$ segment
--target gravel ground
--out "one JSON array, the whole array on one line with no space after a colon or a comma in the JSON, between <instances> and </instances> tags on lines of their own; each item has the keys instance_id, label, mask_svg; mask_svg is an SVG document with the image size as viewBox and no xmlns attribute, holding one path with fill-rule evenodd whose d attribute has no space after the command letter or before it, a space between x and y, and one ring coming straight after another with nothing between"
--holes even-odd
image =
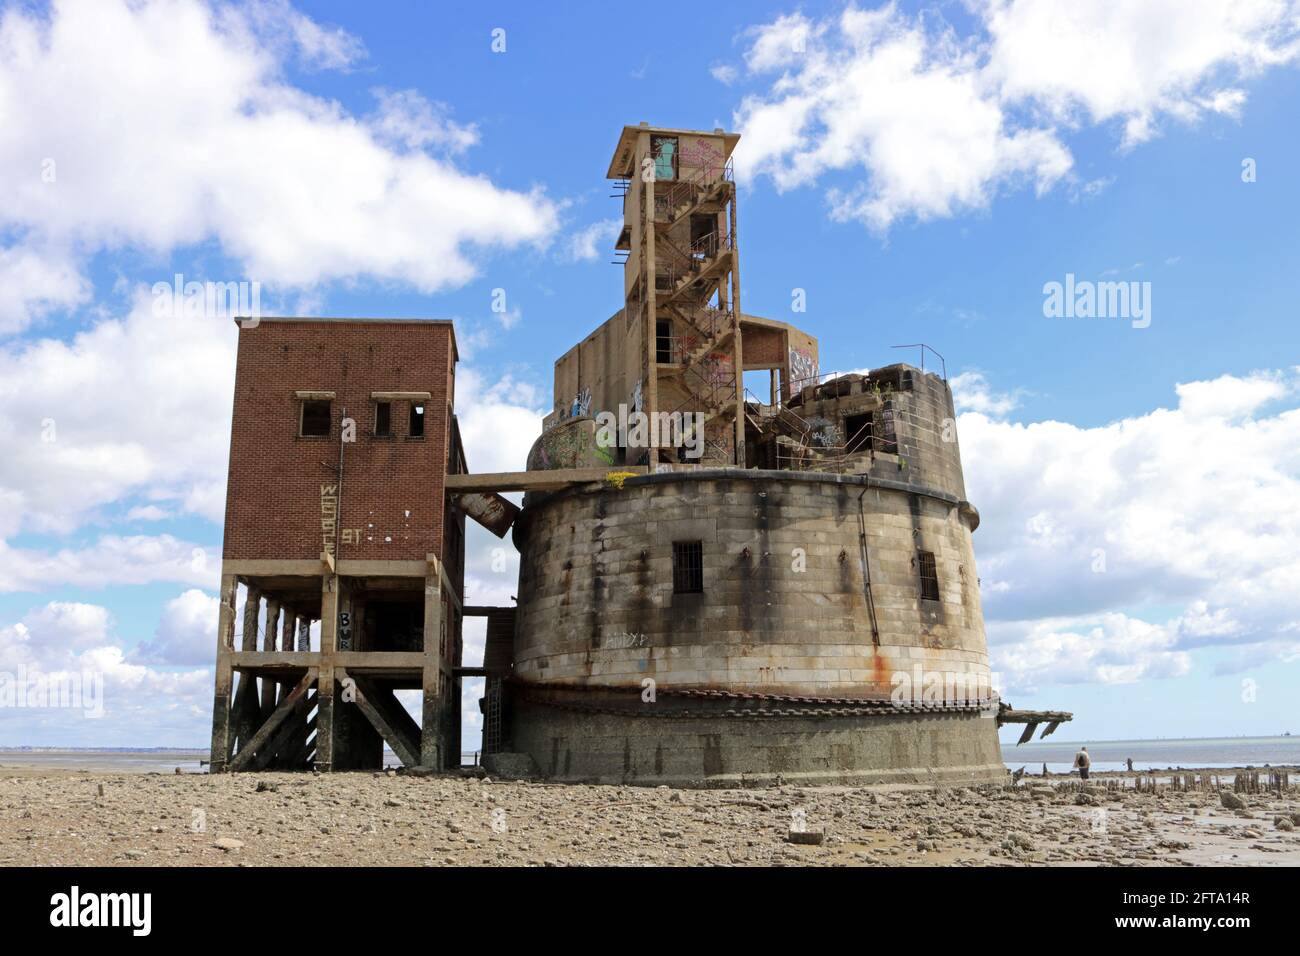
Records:
<instances>
[{"instance_id":1,"label":"gravel ground","mask_svg":"<svg viewBox=\"0 0 1300 956\"><path fill-rule=\"evenodd\" d=\"M418 777L396 774L120 774L0 768L0 865L141 865L168 866L293 865L1120 865L1300 865L1300 793L1247 796L1243 809L1228 809L1217 793L1077 791L1026 778L1016 789L781 788L707 791L503 782L454 776Z\"/></svg>"}]
</instances>

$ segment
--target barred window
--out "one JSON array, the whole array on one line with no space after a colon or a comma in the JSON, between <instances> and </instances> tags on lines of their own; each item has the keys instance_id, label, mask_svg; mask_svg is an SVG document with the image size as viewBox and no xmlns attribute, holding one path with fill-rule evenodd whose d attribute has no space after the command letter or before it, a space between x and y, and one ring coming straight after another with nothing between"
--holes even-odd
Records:
<instances>
[{"instance_id":1,"label":"barred window","mask_svg":"<svg viewBox=\"0 0 1300 956\"><path fill-rule=\"evenodd\" d=\"M673 542L673 589L675 593L703 593L702 541Z\"/></svg>"},{"instance_id":2,"label":"barred window","mask_svg":"<svg viewBox=\"0 0 1300 956\"><path fill-rule=\"evenodd\" d=\"M921 596L922 600L940 601L940 592L934 553L926 551L918 551L918 566Z\"/></svg>"}]
</instances>

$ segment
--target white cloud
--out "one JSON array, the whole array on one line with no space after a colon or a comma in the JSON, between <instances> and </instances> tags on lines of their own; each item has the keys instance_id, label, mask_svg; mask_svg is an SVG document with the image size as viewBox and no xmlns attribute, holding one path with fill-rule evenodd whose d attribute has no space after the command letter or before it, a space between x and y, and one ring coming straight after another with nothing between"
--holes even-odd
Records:
<instances>
[{"instance_id":1,"label":"white cloud","mask_svg":"<svg viewBox=\"0 0 1300 956\"><path fill-rule=\"evenodd\" d=\"M959 413L967 411L976 412L995 418L1002 418L1019 406L1022 390L1018 389L1011 392L998 392L990 386L984 374L978 370L970 370L959 374L951 379L949 384L953 394L955 408Z\"/></svg>"},{"instance_id":2,"label":"white cloud","mask_svg":"<svg viewBox=\"0 0 1300 956\"><path fill-rule=\"evenodd\" d=\"M1292 61L1300 52L1300 23L1295 5L1287 0L1147 0L1141 3L1121 2L1079 3L1068 0L987 0L979 6L991 39L986 76L1009 105L1028 101L1057 120L1073 124L1122 121L1125 145L1131 146L1155 134L1161 114L1192 123L1208 112L1237 116L1246 94L1234 84L1271 66Z\"/></svg>"},{"instance_id":3,"label":"white cloud","mask_svg":"<svg viewBox=\"0 0 1300 956\"><path fill-rule=\"evenodd\" d=\"M228 11L226 15L237 23L245 23L260 36L263 42L297 56L299 62L306 67L324 70L347 70L366 56L365 44L341 28L322 25L293 9L287 0L254 0L243 7Z\"/></svg>"},{"instance_id":4,"label":"white cloud","mask_svg":"<svg viewBox=\"0 0 1300 956\"><path fill-rule=\"evenodd\" d=\"M0 109L6 133L0 140L0 179L8 183L0 224L22 243L0 251L1 263L25 263L32 254L51 257L44 269L24 265L5 320L12 329L44 307L79 301L83 293L66 266L100 250L130 248L156 254L213 241L251 278L270 286L293 287L363 277L404 282L425 293L465 283L477 273L476 257L482 250L545 244L557 221L557 207L539 191L506 190L420 147L457 151L472 143L475 131L447 120L442 108L409 91L380 94L379 111L367 120L352 117L337 103L308 95L288 83L282 71L291 49L318 66L342 66L360 54L345 34L317 27L283 2L213 9L195 0L58 0L47 18L13 6L0 18ZM42 158L54 160L54 182L43 176Z\"/></svg>"},{"instance_id":5,"label":"white cloud","mask_svg":"<svg viewBox=\"0 0 1300 956\"><path fill-rule=\"evenodd\" d=\"M131 659L148 664L188 665L206 666L211 663L215 653L220 600L202 590L191 588L169 601L163 608L153 641L141 643Z\"/></svg>"},{"instance_id":6,"label":"white cloud","mask_svg":"<svg viewBox=\"0 0 1300 956\"><path fill-rule=\"evenodd\" d=\"M159 507L152 505L132 507L126 514L126 520L131 521L159 521L167 519L171 515Z\"/></svg>"},{"instance_id":7,"label":"white cloud","mask_svg":"<svg viewBox=\"0 0 1300 956\"><path fill-rule=\"evenodd\" d=\"M997 667L1022 681L1115 680L1180 673L1187 651L1212 645L1250 656L1263 647L1273 660L1300 654L1300 616L1293 598L1300 590L1300 508L1300 409L1294 402L1300 377L1294 372L1232 376L1177 386L1178 404L1089 429L1050 420L1029 425L993 418L988 409L961 413L958 422L968 495L983 517L974 540L986 618ZM1184 609L1170 620L1167 607Z\"/></svg>"},{"instance_id":8,"label":"white cloud","mask_svg":"<svg viewBox=\"0 0 1300 956\"><path fill-rule=\"evenodd\" d=\"M55 550L15 547L0 539L0 593L12 591L45 591L67 586L86 588L172 582L214 587L219 579L220 558L218 550L183 541L167 534L155 536L105 534L92 543L77 547L65 547Z\"/></svg>"},{"instance_id":9,"label":"white cloud","mask_svg":"<svg viewBox=\"0 0 1300 956\"><path fill-rule=\"evenodd\" d=\"M1300 16L1293 0L1249 0L1231 5L1214 0L1078 3L1073 0L971 0L975 31L962 37L932 11L912 17L893 3L871 11L849 6L836 17L817 20L793 13L745 32L751 41L743 60L752 80L771 76L767 90L745 96L734 116L744 136L736 153L741 178L769 176L780 190L811 185L834 175L825 192L834 218L859 220L882 233L900 219L928 220L986 208L1000 191L1031 185L1040 195L1061 181L1075 182L1072 157L1060 134L1088 123L1118 122L1125 147L1152 137L1164 116L1190 124L1211 113L1238 116L1247 94L1235 84L1300 55ZM1095 196L1111 181L1101 176L1078 188L1076 196Z\"/></svg>"},{"instance_id":10,"label":"white cloud","mask_svg":"<svg viewBox=\"0 0 1300 956\"><path fill-rule=\"evenodd\" d=\"M65 342L50 338L0 344L0 443L8 452L0 458L0 538L23 530L41 532L68 532L107 504L147 493L150 505L197 514L219 523L223 514L237 327L227 317L155 317L147 294L139 290L123 317L102 321Z\"/></svg>"},{"instance_id":11,"label":"white cloud","mask_svg":"<svg viewBox=\"0 0 1300 956\"><path fill-rule=\"evenodd\" d=\"M948 29L936 34L919 21L910 21L891 6L868 13L849 6L833 25L827 22L803 53L792 52L788 17L760 30L746 61L753 72L784 68L767 95L748 95L737 110L736 122L743 133L736 166L743 177L769 175L781 190L812 184L825 173L861 169L868 174L866 182L827 190L833 217L860 220L879 231L905 216L929 219L985 207L998 187L1028 181L1043 191L1069 172L1073 160L1050 129L1014 129L981 81L979 60Z\"/></svg>"},{"instance_id":12,"label":"white cloud","mask_svg":"<svg viewBox=\"0 0 1300 956\"><path fill-rule=\"evenodd\" d=\"M1165 627L1148 623L1113 611L1091 617L1064 620L1050 619L1013 623L995 623L988 629L993 670L1000 675L1004 695L1021 691L1036 694L1040 683L1130 683L1142 679L1183 676L1191 670L1190 654L1175 649L1176 635Z\"/></svg>"},{"instance_id":13,"label":"white cloud","mask_svg":"<svg viewBox=\"0 0 1300 956\"><path fill-rule=\"evenodd\" d=\"M456 385L456 410L469 467L472 472L524 471L528 452L541 433L541 418L550 411L550 402L539 388L507 375L490 383L471 367L458 369Z\"/></svg>"},{"instance_id":14,"label":"white cloud","mask_svg":"<svg viewBox=\"0 0 1300 956\"><path fill-rule=\"evenodd\" d=\"M370 122L372 128L384 141L412 149L418 149L431 146L453 153L462 152L478 142L479 135L475 124L463 125L449 119L450 108L447 104L430 102L415 90L390 91L379 88L372 91L379 102L379 109Z\"/></svg>"},{"instance_id":15,"label":"white cloud","mask_svg":"<svg viewBox=\"0 0 1300 956\"><path fill-rule=\"evenodd\" d=\"M611 218L592 223L570 237L567 250L568 256L572 261L590 261L609 253L606 244L611 244L618 236L623 224L621 219Z\"/></svg>"},{"instance_id":16,"label":"white cloud","mask_svg":"<svg viewBox=\"0 0 1300 956\"><path fill-rule=\"evenodd\" d=\"M716 64L710 67L710 74L717 80L725 85L730 85L735 82L739 75L739 71L733 66L726 64Z\"/></svg>"},{"instance_id":17,"label":"white cloud","mask_svg":"<svg viewBox=\"0 0 1300 956\"><path fill-rule=\"evenodd\" d=\"M0 741L7 744L120 745L191 745L204 740L210 726L213 679L210 667L182 670L153 667L130 661L121 640L113 632L112 619L105 608L95 605L52 602L29 612L21 621L0 625L0 671L10 683L25 678L29 683L39 677L74 681L82 696L75 706L10 707L0 728ZM149 740L141 739L141 728L148 728ZM102 710L100 717L89 715Z\"/></svg>"},{"instance_id":18,"label":"white cloud","mask_svg":"<svg viewBox=\"0 0 1300 956\"><path fill-rule=\"evenodd\" d=\"M75 265L59 254L42 254L30 249L18 247L8 249L0 248L0 288L6 291L0 301L0 335L20 331L36 319L54 310L71 308L82 304L90 299L90 284L80 273Z\"/></svg>"}]
</instances>

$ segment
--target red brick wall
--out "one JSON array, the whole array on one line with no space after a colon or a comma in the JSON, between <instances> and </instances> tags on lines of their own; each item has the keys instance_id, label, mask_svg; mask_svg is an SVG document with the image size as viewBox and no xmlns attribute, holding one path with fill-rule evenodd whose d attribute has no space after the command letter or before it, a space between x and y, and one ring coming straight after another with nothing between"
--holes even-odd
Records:
<instances>
[{"instance_id":1,"label":"red brick wall","mask_svg":"<svg viewBox=\"0 0 1300 956\"><path fill-rule=\"evenodd\" d=\"M322 486L335 486L343 411L356 422L356 441L344 444L344 462L335 550L342 559L385 560L422 560L428 552L442 554L444 511L443 478L446 469L454 356L451 324L264 320L254 328L240 328L225 525L224 557L228 559L317 559L324 548L321 499ZM428 391L424 439L408 439L408 402L393 402L393 438L374 438L373 391ZM328 438L299 438L299 403L295 391L333 391L331 434ZM344 529L360 529L359 540L349 542Z\"/></svg>"},{"instance_id":2,"label":"red brick wall","mask_svg":"<svg viewBox=\"0 0 1300 956\"><path fill-rule=\"evenodd\" d=\"M784 365L786 359L785 334L783 330L766 328L756 325L742 325L743 359L746 367Z\"/></svg>"}]
</instances>

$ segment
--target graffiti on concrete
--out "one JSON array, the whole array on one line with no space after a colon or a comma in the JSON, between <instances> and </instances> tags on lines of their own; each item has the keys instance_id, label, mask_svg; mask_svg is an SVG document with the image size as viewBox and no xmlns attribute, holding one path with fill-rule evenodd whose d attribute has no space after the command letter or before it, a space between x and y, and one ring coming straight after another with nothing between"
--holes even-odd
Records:
<instances>
[{"instance_id":1,"label":"graffiti on concrete","mask_svg":"<svg viewBox=\"0 0 1300 956\"><path fill-rule=\"evenodd\" d=\"M706 177L712 176L723 168L723 152L708 139L687 140L680 152L680 164L685 167L692 167L703 170Z\"/></svg>"},{"instance_id":2,"label":"graffiti on concrete","mask_svg":"<svg viewBox=\"0 0 1300 956\"><path fill-rule=\"evenodd\" d=\"M816 360L810 350L791 347L789 351L789 368L790 384L789 393L792 397L807 385L815 384L818 373Z\"/></svg>"},{"instance_id":3,"label":"graffiti on concrete","mask_svg":"<svg viewBox=\"0 0 1300 956\"><path fill-rule=\"evenodd\" d=\"M732 359L729 354L722 352L712 352L701 362L704 375L708 383L712 386L724 386L734 381L734 373Z\"/></svg>"},{"instance_id":4,"label":"graffiti on concrete","mask_svg":"<svg viewBox=\"0 0 1300 956\"><path fill-rule=\"evenodd\" d=\"M590 387L583 387L578 391L570 408L569 417L574 418L590 415L590 411L592 399Z\"/></svg>"}]
</instances>

